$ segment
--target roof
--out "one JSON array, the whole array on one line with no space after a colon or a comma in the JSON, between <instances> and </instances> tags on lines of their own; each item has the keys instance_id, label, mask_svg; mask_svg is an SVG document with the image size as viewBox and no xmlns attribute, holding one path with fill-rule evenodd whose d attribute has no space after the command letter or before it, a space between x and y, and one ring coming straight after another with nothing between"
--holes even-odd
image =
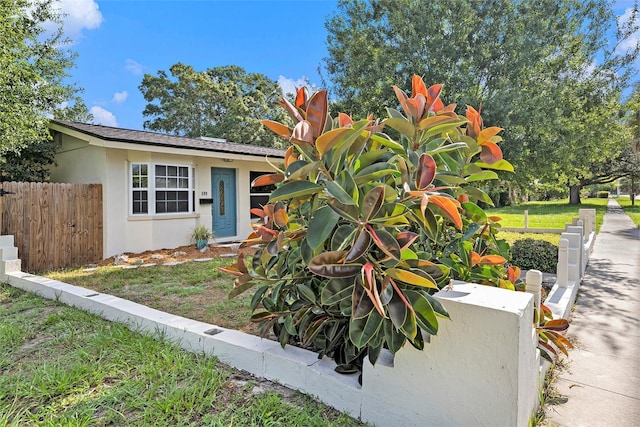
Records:
<instances>
[{"instance_id":1,"label":"roof","mask_svg":"<svg viewBox=\"0 0 640 427\"><path fill-rule=\"evenodd\" d=\"M247 144L243 144L228 142L221 140L203 139L183 137L145 131L134 130L91 124L58 120L53 120L51 122L103 140L136 144L170 147L190 149L215 152L230 153L263 157L267 156L284 158L285 151L278 149Z\"/></svg>"}]
</instances>

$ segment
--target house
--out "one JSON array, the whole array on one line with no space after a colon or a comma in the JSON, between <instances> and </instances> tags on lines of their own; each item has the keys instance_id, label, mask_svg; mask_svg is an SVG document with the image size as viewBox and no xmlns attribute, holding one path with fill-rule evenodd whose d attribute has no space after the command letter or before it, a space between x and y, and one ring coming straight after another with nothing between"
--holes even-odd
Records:
<instances>
[{"instance_id":1,"label":"house","mask_svg":"<svg viewBox=\"0 0 640 427\"><path fill-rule=\"evenodd\" d=\"M105 258L121 253L177 247L191 243L191 233L196 226L205 225L214 232L215 242L226 242L242 240L252 231L250 208L259 206L268 200L270 188L250 188L251 181L262 174L275 172L269 162L276 164L283 162L284 151L272 148L233 143L213 138L190 138L90 124L53 120L49 126L54 138L61 143L55 159L58 165L51 169L51 182L80 183L102 183L103 203L103 254Z\"/></svg>"}]
</instances>

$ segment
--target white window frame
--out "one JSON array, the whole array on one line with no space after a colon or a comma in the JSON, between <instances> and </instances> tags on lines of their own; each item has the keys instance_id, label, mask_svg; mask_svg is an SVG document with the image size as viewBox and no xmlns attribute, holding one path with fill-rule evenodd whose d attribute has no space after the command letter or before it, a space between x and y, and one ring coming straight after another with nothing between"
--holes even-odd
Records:
<instances>
[{"instance_id":1,"label":"white window frame","mask_svg":"<svg viewBox=\"0 0 640 427\"><path fill-rule=\"evenodd\" d=\"M194 180L195 170L192 165L160 162L155 163L147 162L129 162L128 170L129 180L129 214L132 216L159 216L192 215L195 209L194 200ZM188 199L187 211L156 213L156 191L171 191L186 192ZM188 188L157 187L156 178L156 166L168 167L185 168L187 173ZM133 195L134 191L147 191L147 213L142 212L134 213L134 204ZM147 187L134 187L134 179L133 170L135 165L141 166L146 164L147 170ZM179 169L176 177L179 182Z\"/></svg>"}]
</instances>

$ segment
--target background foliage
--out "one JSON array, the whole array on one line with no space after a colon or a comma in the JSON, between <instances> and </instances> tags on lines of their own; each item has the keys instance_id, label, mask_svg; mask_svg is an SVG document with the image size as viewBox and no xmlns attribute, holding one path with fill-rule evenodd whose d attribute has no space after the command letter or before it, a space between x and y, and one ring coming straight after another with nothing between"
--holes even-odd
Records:
<instances>
[{"instance_id":1,"label":"background foliage","mask_svg":"<svg viewBox=\"0 0 640 427\"><path fill-rule=\"evenodd\" d=\"M277 83L260 73L248 73L240 66L224 66L211 68L200 72L185 64L178 63L171 66L168 73L163 70L158 71L157 76L146 73L139 88L148 103L142 115L148 118L143 125L147 129L182 136L224 138L233 142L267 146L275 146L282 145L278 138L260 124L260 119L286 120L285 114L276 108L276 102L282 93Z\"/></svg>"},{"instance_id":2,"label":"background foliage","mask_svg":"<svg viewBox=\"0 0 640 427\"><path fill-rule=\"evenodd\" d=\"M504 127L505 154L515 166L516 174L500 177L508 182L512 190L527 193L531 182L562 182L565 187L572 187L572 202L579 202L579 187L613 179L622 172L612 169L629 143L622 120L621 94L635 73L640 45L630 37L638 29L637 6L627 22L616 20L611 3L604 0L576 1L572 0L527 2L500 0L480 2L465 0L435 0L427 3L413 0L340 0L335 14L327 18L328 52L324 69L328 87L340 110L362 117L369 113L382 114L385 106L395 104L389 76L408 85L414 71L426 80L444 83L446 99L454 99L464 104L481 106L486 124ZM608 43L611 32L617 36L613 46Z\"/></svg>"},{"instance_id":3,"label":"background foliage","mask_svg":"<svg viewBox=\"0 0 640 427\"><path fill-rule=\"evenodd\" d=\"M68 72L74 65L75 54L70 48L70 41L63 36L60 18L53 7L54 1L9 0L0 2L0 88L0 181L8 180L37 181L49 178L45 167L53 161L56 145L51 139L47 127L48 118L53 117L65 119L88 119L87 108L78 96L80 89L67 82Z\"/></svg>"}]
</instances>

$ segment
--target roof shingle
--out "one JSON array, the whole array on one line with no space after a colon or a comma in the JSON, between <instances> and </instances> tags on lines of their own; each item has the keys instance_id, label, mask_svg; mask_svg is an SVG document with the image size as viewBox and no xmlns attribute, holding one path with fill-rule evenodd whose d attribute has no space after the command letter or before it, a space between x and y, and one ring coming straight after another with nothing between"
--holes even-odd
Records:
<instances>
[{"instance_id":1,"label":"roof shingle","mask_svg":"<svg viewBox=\"0 0 640 427\"><path fill-rule=\"evenodd\" d=\"M265 157L266 156L284 158L285 151L274 148L228 142L216 141L194 138L175 136L153 132L125 129L106 126L58 120L52 120L52 122L94 137L109 141L148 145L160 146L228 153Z\"/></svg>"}]
</instances>

